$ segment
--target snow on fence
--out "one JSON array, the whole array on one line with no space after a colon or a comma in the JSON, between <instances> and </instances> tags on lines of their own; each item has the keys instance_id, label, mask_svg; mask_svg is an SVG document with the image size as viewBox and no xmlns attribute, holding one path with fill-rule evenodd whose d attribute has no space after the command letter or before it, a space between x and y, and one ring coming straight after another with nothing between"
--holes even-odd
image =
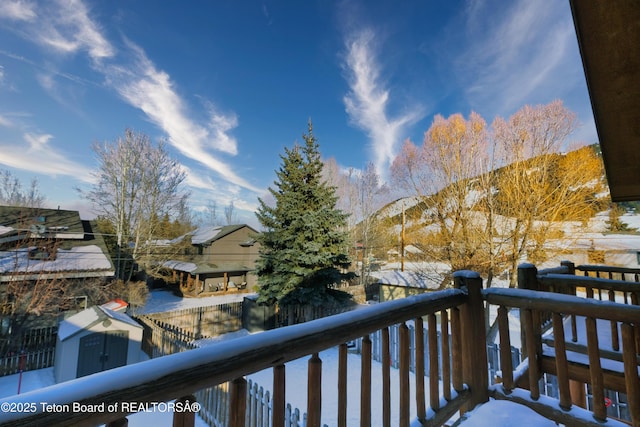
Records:
<instances>
[{"instance_id":1,"label":"snow on fence","mask_svg":"<svg viewBox=\"0 0 640 427\"><path fill-rule=\"evenodd\" d=\"M233 302L209 306L196 307L177 310L166 312L145 314L146 317L169 324L187 331L191 331L197 339L208 337L212 337L236 331L242 328L242 302Z\"/></svg>"},{"instance_id":2,"label":"snow on fence","mask_svg":"<svg viewBox=\"0 0 640 427\"><path fill-rule=\"evenodd\" d=\"M51 367L54 363L55 349L57 333L57 327L48 327L44 328L32 329L23 332L19 339L14 339L6 345L10 350L0 357L0 376L12 375L21 371L25 371L41 369Z\"/></svg>"}]
</instances>

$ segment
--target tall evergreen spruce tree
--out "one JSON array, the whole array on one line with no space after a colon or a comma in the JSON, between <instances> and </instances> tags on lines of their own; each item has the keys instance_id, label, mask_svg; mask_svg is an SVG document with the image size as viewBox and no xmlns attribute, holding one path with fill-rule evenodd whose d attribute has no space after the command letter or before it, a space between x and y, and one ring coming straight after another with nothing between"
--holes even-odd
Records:
<instances>
[{"instance_id":1,"label":"tall evergreen spruce tree","mask_svg":"<svg viewBox=\"0 0 640 427\"><path fill-rule=\"evenodd\" d=\"M349 278L348 274L341 273L350 263L348 255L348 236L345 232L347 215L336 208L335 188L328 185L321 177L323 165L316 140L312 132L312 122L308 123L308 134L302 135L306 144L284 149L286 154L280 155L283 163L276 173L275 188L268 188L275 200L275 206L269 206L260 198L257 216L265 231L257 238L261 244L260 256L257 262L258 282L261 286L258 302L272 304L277 303L282 306L293 304L306 304L319 305L344 301L350 298L348 294L330 289L329 286Z\"/></svg>"}]
</instances>

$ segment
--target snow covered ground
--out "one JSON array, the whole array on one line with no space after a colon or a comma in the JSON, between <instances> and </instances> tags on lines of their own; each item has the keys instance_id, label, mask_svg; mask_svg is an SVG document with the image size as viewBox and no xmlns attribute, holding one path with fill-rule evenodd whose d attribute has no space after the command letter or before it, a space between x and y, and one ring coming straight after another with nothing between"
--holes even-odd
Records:
<instances>
[{"instance_id":1,"label":"snow covered ground","mask_svg":"<svg viewBox=\"0 0 640 427\"><path fill-rule=\"evenodd\" d=\"M193 297L179 297L167 290L155 290L150 292L145 306L136 308L134 313L135 315L156 313L191 308L209 306L237 302L242 302L244 297L255 294L249 293L237 293L217 296L203 297L199 298Z\"/></svg>"},{"instance_id":2,"label":"snow covered ground","mask_svg":"<svg viewBox=\"0 0 640 427\"><path fill-rule=\"evenodd\" d=\"M18 387L20 387L21 394L30 391L47 387L55 384L53 367L44 369L24 372L20 380L20 374L8 376L0 377L0 399L18 394ZM172 426L172 420L173 414L170 412L163 412L164 408L160 408L156 411L142 412L128 416L128 427L147 427L151 426L158 427ZM195 427L209 427L200 417L196 416ZM0 411L0 425L3 420L3 415Z\"/></svg>"}]
</instances>

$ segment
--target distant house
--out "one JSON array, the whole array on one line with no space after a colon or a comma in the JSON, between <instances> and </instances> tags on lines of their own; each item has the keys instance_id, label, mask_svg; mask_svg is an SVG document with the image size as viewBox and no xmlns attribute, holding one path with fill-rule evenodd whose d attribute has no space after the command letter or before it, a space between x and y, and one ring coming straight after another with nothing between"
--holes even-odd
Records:
<instances>
[{"instance_id":1,"label":"distant house","mask_svg":"<svg viewBox=\"0 0 640 427\"><path fill-rule=\"evenodd\" d=\"M428 272L400 271L379 271L371 274L377 278L377 283L379 286L379 302L383 302L420 294L427 292L431 292L443 289L447 283L448 275L443 272Z\"/></svg>"},{"instance_id":2,"label":"distant house","mask_svg":"<svg viewBox=\"0 0 640 427\"><path fill-rule=\"evenodd\" d=\"M586 233L575 239L557 240L549 242L549 246L556 251L560 250L562 258L572 261L577 265L583 264L621 266L621 267L636 268L640 267L640 235L634 234L618 234Z\"/></svg>"},{"instance_id":3,"label":"distant house","mask_svg":"<svg viewBox=\"0 0 640 427\"><path fill-rule=\"evenodd\" d=\"M19 280L29 281L59 279L81 281L89 279L114 277L114 268L104 241L100 235L95 232L95 223L81 219L78 211L54 209L0 206L0 285Z\"/></svg>"},{"instance_id":4,"label":"distant house","mask_svg":"<svg viewBox=\"0 0 640 427\"><path fill-rule=\"evenodd\" d=\"M255 262L259 255L259 245L255 239L258 232L246 224L202 227L178 239L191 238L192 253L182 259L169 260L163 263L163 267L171 272L173 281L180 289L184 293L195 296L220 291L233 291L250 289L258 283L254 274Z\"/></svg>"}]
</instances>

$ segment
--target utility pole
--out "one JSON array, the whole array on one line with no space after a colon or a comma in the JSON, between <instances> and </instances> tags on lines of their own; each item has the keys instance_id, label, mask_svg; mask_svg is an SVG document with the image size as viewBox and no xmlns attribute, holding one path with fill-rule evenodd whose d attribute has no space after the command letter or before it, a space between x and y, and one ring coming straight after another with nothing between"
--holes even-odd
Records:
<instances>
[{"instance_id":1,"label":"utility pole","mask_svg":"<svg viewBox=\"0 0 640 427\"><path fill-rule=\"evenodd\" d=\"M402 214L401 235L401 271L404 272L405 249L405 211L404 202L403 200L402 207Z\"/></svg>"}]
</instances>

